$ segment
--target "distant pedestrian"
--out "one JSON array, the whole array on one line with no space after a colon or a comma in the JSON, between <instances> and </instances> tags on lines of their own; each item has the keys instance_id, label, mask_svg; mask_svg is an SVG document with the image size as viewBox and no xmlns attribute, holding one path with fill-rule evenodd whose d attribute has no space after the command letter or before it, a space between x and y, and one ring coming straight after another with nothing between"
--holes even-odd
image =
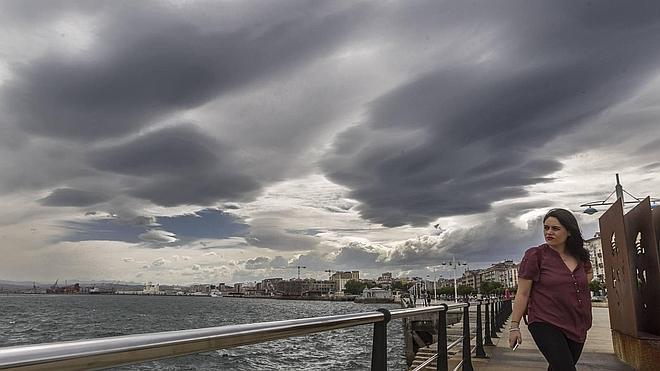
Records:
<instances>
[{"instance_id":1,"label":"distant pedestrian","mask_svg":"<svg viewBox=\"0 0 660 371\"><path fill-rule=\"evenodd\" d=\"M590 295L588 285L592 278L592 268L588 252L583 245L584 241L576 219L570 211L563 209L552 209L543 217L543 229L546 243L527 249L518 269L519 280L513 310L509 339L509 344L512 348L516 343L523 343L519 327L520 321L527 310L529 321L528 327L532 337L549 364L548 370L559 371L574 371L582 351L588 330L592 324Z\"/></svg>"},{"instance_id":2,"label":"distant pedestrian","mask_svg":"<svg viewBox=\"0 0 660 371\"><path fill-rule=\"evenodd\" d=\"M427 290L426 295L426 302L427 306L430 306L431 304L431 297L429 292Z\"/></svg>"}]
</instances>

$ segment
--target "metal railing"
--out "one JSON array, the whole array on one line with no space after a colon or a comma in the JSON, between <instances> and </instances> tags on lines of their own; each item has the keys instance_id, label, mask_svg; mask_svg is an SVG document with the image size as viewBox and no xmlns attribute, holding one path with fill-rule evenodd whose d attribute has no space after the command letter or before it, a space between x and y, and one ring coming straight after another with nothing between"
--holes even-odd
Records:
<instances>
[{"instance_id":1,"label":"metal railing","mask_svg":"<svg viewBox=\"0 0 660 371\"><path fill-rule=\"evenodd\" d=\"M409 318L426 314L438 314L438 352L435 356L439 370L447 370L447 348L446 316L449 309L464 308L463 353L463 370L471 370L470 353L471 354L468 310L470 303L455 304L416 308L391 310L383 309L372 312L237 325L112 337L0 348L0 369L23 370L77 370L100 369L209 351L259 343L280 339L369 324L374 324L371 370L387 370L387 323L394 319ZM503 312L491 317L505 318Z\"/></svg>"},{"instance_id":2,"label":"metal railing","mask_svg":"<svg viewBox=\"0 0 660 371\"><path fill-rule=\"evenodd\" d=\"M447 351L462 342L462 357L460 361L453 370L474 371L471 359L473 351L475 354L475 358L489 358L485 351L484 346L494 346L491 337L493 336L497 337L496 332L502 329L507 319L512 314L512 300L487 299L485 300L480 300L475 303L463 303L463 335L447 346L446 331L446 321L441 325L439 321L438 330L438 352L425 360L411 371L419 371L423 370L431 364L434 360L439 359L436 363L436 370L448 371L447 358ZM475 338L476 344L471 346L471 337L469 317L469 306L476 305L476 330ZM482 307L485 307L485 330L482 321ZM444 330L441 331L441 326Z\"/></svg>"}]
</instances>

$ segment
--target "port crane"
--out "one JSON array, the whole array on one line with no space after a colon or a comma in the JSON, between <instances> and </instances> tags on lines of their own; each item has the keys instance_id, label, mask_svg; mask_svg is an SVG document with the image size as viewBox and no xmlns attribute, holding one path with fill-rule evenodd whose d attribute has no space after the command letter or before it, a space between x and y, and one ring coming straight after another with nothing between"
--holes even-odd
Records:
<instances>
[{"instance_id":1,"label":"port crane","mask_svg":"<svg viewBox=\"0 0 660 371\"><path fill-rule=\"evenodd\" d=\"M300 280L300 277L301 269L305 269L307 268L306 266L302 266L298 265L299 266L292 266L287 268L297 268L297 279Z\"/></svg>"}]
</instances>

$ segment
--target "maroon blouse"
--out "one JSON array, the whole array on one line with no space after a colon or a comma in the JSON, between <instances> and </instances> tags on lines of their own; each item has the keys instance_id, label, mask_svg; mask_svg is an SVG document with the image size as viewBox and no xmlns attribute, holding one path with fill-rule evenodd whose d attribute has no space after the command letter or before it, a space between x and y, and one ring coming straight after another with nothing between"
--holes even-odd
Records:
<instances>
[{"instance_id":1,"label":"maroon blouse","mask_svg":"<svg viewBox=\"0 0 660 371\"><path fill-rule=\"evenodd\" d=\"M566 266L558 253L545 243L537 247L532 247L526 251L518 269L518 274L520 278L532 280L533 282L528 303L528 323L541 322L551 324L561 329L568 339L581 343L585 343L587 330L592 326L591 296L589 292L587 273L592 269L591 263L579 261L577 266L573 272Z\"/></svg>"}]
</instances>

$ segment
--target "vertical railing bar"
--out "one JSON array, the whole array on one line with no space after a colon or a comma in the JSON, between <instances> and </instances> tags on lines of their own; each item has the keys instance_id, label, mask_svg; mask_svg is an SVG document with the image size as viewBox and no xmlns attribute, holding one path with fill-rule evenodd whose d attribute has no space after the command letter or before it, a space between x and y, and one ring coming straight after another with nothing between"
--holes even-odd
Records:
<instances>
[{"instance_id":1,"label":"vertical railing bar","mask_svg":"<svg viewBox=\"0 0 660 371\"><path fill-rule=\"evenodd\" d=\"M470 305L468 301L466 308L464 306L463 321L463 354L462 358L463 360L462 371L474 371L471 360L470 332L469 313L469 309Z\"/></svg>"},{"instance_id":2,"label":"vertical railing bar","mask_svg":"<svg viewBox=\"0 0 660 371\"><path fill-rule=\"evenodd\" d=\"M436 371L448 371L448 365L447 342L447 317L448 305L442 302L441 306L445 309L439 312L437 331L437 352L438 356L436 362Z\"/></svg>"},{"instance_id":3,"label":"vertical railing bar","mask_svg":"<svg viewBox=\"0 0 660 371\"><path fill-rule=\"evenodd\" d=\"M494 338L499 338L499 337L496 332L496 328L495 309L496 301L492 299L491 306L491 338L496 339Z\"/></svg>"},{"instance_id":4,"label":"vertical railing bar","mask_svg":"<svg viewBox=\"0 0 660 371\"><path fill-rule=\"evenodd\" d=\"M486 299L485 314L485 339L484 344L488 346L494 346L494 344L492 341L491 337L491 333L490 326L491 328L490 313L490 299Z\"/></svg>"},{"instance_id":5,"label":"vertical railing bar","mask_svg":"<svg viewBox=\"0 0 660 371\"><path fill-rule=\"evenodd\" d=\"M383 321L374 323L372 350L371 369L373 371L387 371L387 325L391 318L391 314L389 310L380 307L377 311L383 313L384 317Z\"/></svg>"},{"instance_id":6,"label":"vertical railing bar","mask_svg":"<svg viewBox=\"0 0 660 371\"><path fill-rule=\"evenodd\" d=\"M483 331L482 320L481 315L482 317L482 302L480 299L477 303L477 310L476 333L476 343L475 350L476 348L475 357L478 358L488 358L487 354L485 353L482 333Z\"/></svg>"}]
</instances>

